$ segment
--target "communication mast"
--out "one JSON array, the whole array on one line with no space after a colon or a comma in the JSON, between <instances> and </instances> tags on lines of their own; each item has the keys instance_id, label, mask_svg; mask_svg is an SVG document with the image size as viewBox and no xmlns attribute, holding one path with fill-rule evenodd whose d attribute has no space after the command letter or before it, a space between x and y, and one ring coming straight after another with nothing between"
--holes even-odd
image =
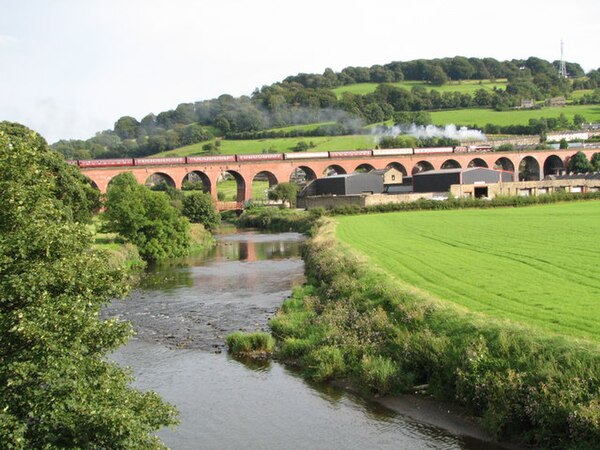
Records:
<instances>
[{"instance_id":1,"label":"communication mast","mask_svg":"<svg viewBox=\"0 0 600 450\"><path fill-rule=\"evenodd\" d=\"M559 75L565 78L568 76L565 62L564 58L563 45L563 41L561 38L561 56L559 68Z\"/></svg>"}]
</instances>

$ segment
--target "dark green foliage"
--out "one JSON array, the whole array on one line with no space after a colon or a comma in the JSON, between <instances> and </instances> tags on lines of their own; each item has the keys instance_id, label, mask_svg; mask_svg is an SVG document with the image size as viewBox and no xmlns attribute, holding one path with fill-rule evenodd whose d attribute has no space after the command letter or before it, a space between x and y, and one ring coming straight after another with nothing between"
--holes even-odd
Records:
<instances>
[{"instance_id":1,"label":"dark green foliage","mask_svg":"<svg viewBox=\"0 0 600 450\"><path fill-rule=\"evenodd\" d=\"M130 116L125 116L118 119L114 126L114 130L117 135L122 139L135 139L138 135L138 131L140 127L140 123L134 118Z\"/></svg>"},{"instance_id":2,"label":"dark green foliage","mask_svg":"<svg viewBox=\"0 0 600 450\"><path fill-rule=\"evenodd\" d=\"M410 148L419 147L419 140L411 136L402 135L395 137L383 137L378 143L378 147L383 149L388 148Z\"/></svg>"},{"instance_id":3,"label":"dark green foliage","mask_svg":"<svg viewBox=\"0 0 600 450\"><path fill-rule=\"evenodd\" d=\"M201 223L207 230L214 231L220 226L220 216L216 208L213 200L210 194L201 192L194 192L183 199L183 208L182 213L193 223Z\"/></svg>"},{"instance_id":4,"label":"dark green foliage","mask_svg":"<svg viewBox=\"0 0 600 450\"><path fill-rule=\"evenodd\" d=\"M400 125L409 124L407 125L413 124L426 126L432 124L432 121L430 113L426 111L418 111L416 112L400 112L394 113L393 118L396 124L402 124Z\"/></svg>"},{"instance_id":5,"label":"dark green foliage","mask_svg":"<svg viewBox=\"0 0 600 450\"><path fill-rule=\"evenodd\" d=\"M116 365L106 360L106 355L124 343L131 334L130 325L114 320L101 321L98 317L102 306L126 293L125 274L110 265L105 255L92 251L90 234L84 225L76 222L78 203L57 199L64 172L69 173L69 168L58 155L48 151L39 135L21 126L8 126L19 131L19 136L7 135L4 123L0 135L0 191L3 197L0 212L0 447L8 449L64 448L163 448L153 431L175 422L175 411L152 393L140 393L131 387L132 378ZM82 186L71 186L71 193L84 188L81 178L69 175L69 182Z\"/></svg>"},{"instance_id":6,"label":"dark green foliage","mask_svg":"<svg viewBox=\"0 0 600 450\"><path fill-rule=\"evenodd\" d=\"M600 171L600 152L598 152L593 154L591 159L591 163L595 171Z\"/></svg>"},{"instance_id":7,"label":"dark green foliage","mask_svg":"<svg viewBox=\"0 0 600 450\"><path fill-rule=\"evenodd\" d=\"M308 233L314 225L314 220L323 211L317 211L317 213L267 207L269 208L260 208L246 209L235 221L236 225L240 227L251 227L265 229L273 231L288 231L292 230L302 233Z\"/></svg>"},{"instance_id":8,"label":"dark green foliage","mask_svg":"<svg viewBox=\"0 0 600 450\"><path fill-rule=\"evenodd\" d=\"M308 143L304 141L299 141L295 147L293 149L294 152L302 152L307 151L310 147Z\"/></svg>"},{"instance_id":9,"label":"dark green foliage","mask_svg":"<svg viewBox=\"0 0 600 450\"><path fill-rule=\"evenodd\" d=\"M514 145L512 144L502 144L495 148L495 151L513 151L514 149Z\"/></svg>"},{"instance_id":10,"label":"dark green foliage","mask_svg":"<svg viewBox=\"0 0 600 450\"><path fill-rule=\"evenodd\" d=\"M592 163L591 164L584 152L578 151L575 155L568 160L567 168L569 172L576 173L586 173L590 172L594 170Z\"/></svg>"},{"instance_id":11,"label":"dark green foliage","mask_svg":"<svg viewBox=\"0 0 600 450\"><path fill-rule=\"evenodd\" d=\"M568 149L569 145L567 140L563 138L563 139L560 140L559 147L561 149Z\"/></svg>"},{"instance_id":12,"label":"dark green foliage","mask_svg":"<svg viewBox=\"0 0 600 450\"><path fill-rule=\"evenodd\" d=\"M292 182L285 182L277 184L274 188L269 190L268 195L271 200L281 201L285 203L289 203L290 207L294 207L296 204L296 199L298 192L299 188L297 184Z\"/></svg>"},{"instance_id":13,"label":"dark green foliage","mask_svg":"<svg viewBox=\"0 0 600 450\"><path fill-rule=\"evenodd\" d=\"M154 261L167 258L187 255L190 245L189 224L170 203L168 198L164 193L152 191L145 186L139 185L131 173L123 173L114 178L107 193L106 210L103 217L107 231L119 233L123 237L137 246L143 259L147 261Z\"/></svg>"},{"instance_id":14,"label":"dark green foliage","mask_svg":"<svg viewBox=\"0 0 600 450\"><path fill-rule=\"evenodd\" d=\"M180 190L169 185L165 183L161 183L162 186L164 186L164 189L159 189L169 196L169 202L173 208L180 212L183 210L183 202L185 199L185 194Z\"/></svg>"},{"instance_id":15,"label":"dark green foliage","mask_svg":"<svg viewBox=\"0 0 600 450\"><path fill-rule=\"evenodd\" d=\"M49 148L44 138L21 124L8 122L0 122L0 132L4 132L9 148L15 148L21 145L25 145L36 151L37 164L40 166L39 179L50 176L53 180L51 187L52 196L70 213L73 220L81 222L89 222L93 213L100 208L100 192L93 187L89 179L81 174L77 167L65 163L63 158Z\"/></svg>"}]
</instances>

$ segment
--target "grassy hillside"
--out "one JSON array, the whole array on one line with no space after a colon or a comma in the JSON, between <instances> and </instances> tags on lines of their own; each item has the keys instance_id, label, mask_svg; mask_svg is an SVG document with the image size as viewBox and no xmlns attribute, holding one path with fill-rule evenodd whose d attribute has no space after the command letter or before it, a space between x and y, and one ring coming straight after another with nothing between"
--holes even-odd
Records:
<instances>
[{"instance_id":1,"label":"grassy hillside","mask_svg":"<svg viewBox=\"0 0 600 450\"><path fill-rule=\"evenodd\" d=\"M439 211L382 214L339 218L337 236L344 242L366 254L371 261L396 277L442 299L488 315L534 325L550 331L600 341L600 286L600 256L597 238L600 233L600 201L511 209Z\"/></svg>"},{"instance_id":2,"label":"grassy hillside","mask_svg":"<svg viewBox=\"0 0 600 450\"><path fill-rule=\"evenodd\" d=\"M507 82L505 79L493 81L487 80L471 80L459 82L450 82L441 86L435 86L428 83L417 81L405 81L401 82L387 83L395 87L411 90L414 87L422 87L428 90L435 90L441 92L459 92L473 94L477 89L493 90L494 87L505 90ZM375 91L379 83L359 83L343 86L332 89L339 99L345 91L350 93L364 95Z\"/></svg>"},{"instance_id":3,"label":"grassy hillside","mask_svg":"<svg viewBox=\"0 0 600 450\"><path fill-rule=\"evenodd\" d=\"M350 136L303 137L249 140L223 140L221 146L221 152L224 154L235 154L260 153L264 150L270 149L280 152L292 152L299 141L312 142L316 145L308 151L349 150L371 148L374 146L374 138L370 135L352 135ZM186 156L203 154L202 146L207 142L203 142L152 155L157 157L168 156Z\"/></svg>"},{"instance_id":4,"label":"grassy hillside","mask_svg":"<svg viewBox=\"0 0 600 450\"><path fill-rule=\"evenodd\" d=\"M570 121L575 114L582 114L588 122L600 122L600 106L594 105L572 105L563 107L544 108L537 110L522 110L496 111L489 109L470 109L450 110L431 112L433 123L441 126L449 124L476 125L482 127L489 123L502 126L509 125L527 125L530 119L559 117L562 112ZM262 139L248 140L222 140L221 149L222 154L234 154L261 153L265 150L273 150L279 152L292 152L294 147L301 141L312 142L315 146L308 151L322 151L351 150L373 148L376 143L372 135L351 135L344 136L304 137ZM152 155L157 157L172 156L187 156L204 154L203 148L207 141ZM275 129L282 131L289 131L294 129L309 130L316 128L326 123L319 123ZM385 123L391 125L391 120Z\"/></svg>"},{"instance_id":5,"label":"grassy hillside","mask_svg":"<svg viewBox=\"0 0 600 450\"><path fill-rule=\"evenodd\" d=\"M496 111L489 109L472 109L450 110L431 112L431 116L434 124L440 125L451 124L474 124L480 126L484 126L488 123L490 123L502 126L509 125L524 125L528 124L529 119L534 118L538 119L542 117L548 118L553 117L558 117L562 112L570 121L576 113L582 114L588 122L596 122L600 121L600 106L594 105L572 105L572 106L544 108L537 110L524 110Z\"/></svg>"}]
</instances>

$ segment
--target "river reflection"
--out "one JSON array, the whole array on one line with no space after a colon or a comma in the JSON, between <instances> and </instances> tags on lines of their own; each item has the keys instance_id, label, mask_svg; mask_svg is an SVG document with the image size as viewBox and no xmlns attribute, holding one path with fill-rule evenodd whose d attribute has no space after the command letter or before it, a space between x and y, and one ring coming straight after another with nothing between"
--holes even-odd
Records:
<instances>
[{"instance_id":1,"label":"river reflection","mask_svg":"<svg viewBox=\"0 0 600 450\"><path fill-rule=\"evenodd\" d=\"M251 331L267 328L268 319L290 293L293 285L303 281L303 264L299 256L302 237L296 233L268 234L246 232L221 236L217 246L205 254L154 267L128 301L114 302L106 313L111 316L118 316L133 321L137 336L113 356L116 361L133 368L137 387L155 390L181 411L181 424L173 429L160 430L159 435L171 449L462 449L499 448L482 442L461 438L435 427L412 420L375 402L369 402L335 386L309 383L276 361L255 362L235 360L223 352L225 334L240 329Z\"/></svg>"}]
</instances>

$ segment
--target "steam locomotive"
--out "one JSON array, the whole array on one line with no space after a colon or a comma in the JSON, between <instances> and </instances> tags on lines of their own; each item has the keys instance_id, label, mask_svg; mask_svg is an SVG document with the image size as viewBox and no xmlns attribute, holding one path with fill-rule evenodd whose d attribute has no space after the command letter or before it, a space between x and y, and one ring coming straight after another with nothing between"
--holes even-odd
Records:
<instances>
[{"instance_id":1,"label":"steam locomotive","mask_svg":"<svg viewBox=\"0 0 600 450\"><path fill-rule=\"evenodd\" d=\"M202 164L265 161L288 160L354 158L386 156L401 156L433 154L477 152L487 152L493 149L488 146L459 146L455 147L413 148L378 149L346 151L276 153L225 155L190 156L186 157L101 159L95 160L74 160L68 162L81 168L91 168L135 166L181 165L188 164Z\"/></svg>"}]
</instances>

